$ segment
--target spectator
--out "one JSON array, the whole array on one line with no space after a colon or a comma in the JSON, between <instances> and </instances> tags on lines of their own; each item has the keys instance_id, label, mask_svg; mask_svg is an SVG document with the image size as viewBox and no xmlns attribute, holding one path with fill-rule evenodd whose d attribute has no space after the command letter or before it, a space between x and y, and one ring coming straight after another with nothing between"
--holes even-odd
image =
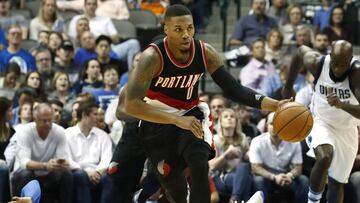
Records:
<instances>
[{"instance_id":1,"label":"spectator","mask_svg":"<svg viewBox=\"0 0 360 203\"><path fill-rule=\"evenodd\" d=\"M274 64L272 62L268 62L265 58L265 41L261 39L256 39L251 43L251 47L252 55L251 59L247 65L243 67L239 75L239 77L241 84L245 86L255 90L259 90L260 86L263 81L265 77L272 75L276 73Z\"/></svg>"},{"instance_id":2,"label":"spectator","mask_svg":"<svg viewBox=\"0 0 360 203\"><path fill-rule=\"evenodd\" d=\"M65 33L65 25L64 21L60 18L58 17L57 12L56 4L56 0L42 0L42 1L37 17L31 20L30 25L30 39L37 40L38 38L38 33L42 30L53 31L61 33Z\"/></svg>"},{"instance_id":3,"label":"spectator","mask_svg":"<svg viewBox=\"0 0 360 203\"><path fill-rule=\"evenodd\" d=\"M54 75L55 72L53 68L53 63L50 50L46 48L42 48L38 50L37 51L35 55L36 60L37 70L40 75L40 79L41 78L44 85L45 91L48 93L52 91L53 89L52 85L51 85Z\"/></svg>"},{"instance_id":4,"label":"spectator","mask_svg":"<svg viewBox=\"0 0 360 203\"><path fill-rule=\"evenodd\" d=\"M119 79L128 69L127 64L123 61L116 59L114 59L109 56L111 49L111 45L112 41L110 37L104 35L100 35L96 40L96 48L97 58L100 64L101 69L103 73L106 66L111 66L116 67L116 69L119 75Z\"/></svg>"},{"instance_id":5,"label":"spectator","mask_svg":"<svg viewBox=\"0 0 360 203\"><path fill-rule=\"evenodd\" d=\"M139 52L135 54L133 59L132 66L133 67L130 67L128 72L125 73L121 75L119 82L120 86L121 87L122 87L127 83L128 79L129 74L128 76L130 70L134 68L138 63L140 59L141 53L142 52Z\"/></svg>"},{"instance_id":6,"label":"spectator","mask_svg":"<svg viewBox=\"0 0 360 203\"><path fill-rule=\"evenodd\" d=\"M13 113L12 122L12 125L15 125L19 123L20 121L19 115L20 107L21 106L26 102L34 103L35 98L37 98L37 95L35 91L31 88L27 87L23 87L18 90L17 93L14 98L18 99L15 101L14 101L16 105L15 104L12 111Z\"/></svg>"},{"instance_id":7,"label":"spectator","mask_svg":"<svg viewBox=\"0 0 360 203\"><path fill-rule=\"evenodd\" d=\"M74 58L74 62L77 67L84 67L85 62L91 59L96 59L97 57L97 53L95 52L96 48L96 43L95 36L89 31L84 31L81 37L81 48L79 48L75 54ZM110 58L116 59L118 58L116 54L112 51L111 51L109 55L110 55Z\"/></svg>"},{"instance_id":8,"label":"spectator","mask_svg":"<svg viewBox=\"0 0 360 203\"><path fill-rule=\"evenodd\" d=\"M74 48L71 42L72 41L64 41L60 47L56 50L57 59L55 62L54 67L55 71L58 71L63 72L68 74L69 78L71 84L73 84L79 79L79 75L80 67L76 67L75 63L74 62Z\"/></svg>"},{"instance_id":9,"label":"spectator","mask_svg":"<svg viewBox=\"0 0 360 203\"><path fill-rule=\"evenodd\" d=\"M333 4L332 6L333 0L320 0L322 4L322 5L319 10L316 10L314 15L313 22L313 23L316 27L316 31L323 31L324 28L329 26L329 22L331 11L333 8Z\"/></svg>"},{"instance_id":10,"label":"spectator","mask_svg":"<svg viewBox=\"0 0 360 203\"><path fill-rule=\"evenodd\" d=\"M211 114L213 118L213 123L216 125L218 125L219 122L218 121L221 113L227 106L227 99L221 95L214 95L211 99L209 103L210 111L211 109Z\"/></svg>"},{"instance_id":11,"label":"spectator","mask_svg":"<svg viewBox=\"0 0 360 203\"><path fill-rule=\"evenodd\" d=\"M252 179L248 162L248 154L249 144L245 134L241 130L241 124L236 116L235 111L232 109L226 108L221 112L219 122L220 127L218 132L214 136L214 140L217 154L215 158L209 161L210 174L212 174L216 187L220 194L231 195L230 203L237 203L243 200L249 200L251 193L251 187Z\"/></svg>"},{"instance_id":12,"label":"spectator","mask_svg":"<svg viewBox=\"0 0 360 203\"><path fill-rule=\"evenodd\" d=\"M33 103L29 102L25 102L20 106L19 113L19 118L20 120L18 124L14 126L15 131L19 131L24 125L33 121L33 115L32 113Z\"/></svg>"},{"instance_id":13,"label":"spectator","mask_svg":"<svg viewBox=\"0 0 360 203\"><path fill-rule=\"evenodd\" d=\"M271 28L277 27L277 23L275 19L266 15L265 12L265 4L266 4L265 0L252 0L252 8L254 13L243 17L236 23L234 31L230 39L229 45L239 45L243 44L248 45L255 39L260 38L258 37L265 38L267 34Z\"/></svg>"},{"instance_id":14,"label":"spectator","mask_svg":"<svg viewBox=\"0 0 360 203\"><path fill-rule=\"evenodd\" d=\"M110 17L111 19L124 20L128 19L129 17L129 12L127 4L126 5L127 1L121 0L99 0L97 1L98 5L98 9L96 11L96 15L101 16ZM84 2L84 0L75 0L71 1L57 1L57 5L59 9L64 10L74 10L79 12L83 10Z\"/></svg>"},{"instance_id":15,"label":"spectator","mask_svg":"<svg viewBox=\"0 0 360 203\"><path fill-rule=\"evenodd\" d=\"M20 67L21 71L21 73L25 74L31 71L32 71L36 70L36 66L34 57L31 55L25 50L21 48L22 38L21 39L22 33L22 31L20 26L16 25L11 25L8 30L7 35L8 42L9 44L7 48L0 51L0 74L5 72L5 68L8 63L13 62L17 63Z\"/></svg>"},{"instance_id":16,"label":"spectator","mask_svg":"<svg viewBox=\"0 0 360 203\"><path fill-rule=\"evenodd\" d=\"M53 119L54 123L58 124L59 125L63 126L62 116L64 105L62 102L56 99L52 99L54 100L50 100L49 103L52 109L52 110L54 113Z\"/></svg>"},{"instance_id":17,"label":"spectator","mask_svg":"<svg viewBox=\"0 0 360 203\"><path fill-rule=\"evenodd\" d=\"M334 6L331 12L330 17L330 24L329 26L324 28L323 32L328 35L330 43L331 42L339 40L345 40L351 43L355 42L354 41L353 36L348 28L345 27L344 16L344 9L340 6Z\"/></svg>"},{"instance_id":18,"label":"spectator","mask_svg":"<svg viewBox=\"0 0 360 203\"><path fill-rule=\"evenodd\" d=\"M233 108L235 111L238 117L241 124L242 132L245 133L245 134L249 141L249 144L252 139L260 134L260 132L256 125L251 121L253 109L251 107L240 105L235 105Z\"/></svg>"},{"instance_id":19,"label":"spectator","mask_svg":"<svg viewBox=\"0 0 360 203\"><path fill-rule=\"evenodd\" d=\"M266 14L271 17L272 17L277 21L279 26L285 25L288 21L286 9L287 7L287 0L273 0L272 3L272 5L267 9Z\"/></svg>"},{"instance_id":20,"label":"spectator","mask_svg":"<svg viewBox=\"0 0 360 203\"><path fill-rule=\"evenodd\" d=\"M328 36L324 33L323 32L319 32L315 34L314 45L314 49L323 55L327 55L329 52L330 51L329 48L330 45Z\"/></svg>"},{"instance_id":21,"label":"spectator","mask_svg":"<svg viewBox=\"0 0 360 203\"><path fill-rule=\"evenodd\" d=\"M106 132L108 135L110 132L109 126L105 123L105 111L103 109L99 108L98 109L98 121L96 127L97 127L102 130Z\"/></svg>"},{"instance_id":22,"label":"spectator","mask_svg":"<svg viewBox=\"0 0 360 203\"><path fill-rule=\"evenodd\" d=\"M82 77L79 81L75 83L73 88L74 88L75 93L78 94L82 92L90 92L95 89L97 89L103 87L103 78L101 73L100 64L96 59L90 59L85 63L85 67L83 70Z\"/></svg>"},{"instance_id":23,"label":"spectator","mask_svg":"<svg viewBox=\"0 0 360 203\"><path fill-rule=\"evenodd\" d=\"M77 170L73 172L74 177L75 195L75 202L81 202L88 203L95 201L92 197L94 193L102 195L104 190L109 190L109 186L106 180L106 171L110 163L112 156L112 146L110 138L107 133L100 129L95 127L98 121L98 106L92 102L82 102L79 106L77 113L78 120L77 125L69 128L65 131L71 156L75 163ZM100 198L104 200L105 196Z\"/></svg>"},{"instance_id":24,"label":"spectator","mask_svg":"<svg viewBox=\"0 0 360 203\"><path fill-rule=\"evenodd\" d=\"M300 143L291 143L281 140L275 132L272 125L274 113L269 113L267 122L268 132L265 133L253 139L250 146L249 157L254 178L253 183L254 189L263 191L265 195L265 202L269 202L269 194L275 190L290 191L294 192L295 196L295 203L306 203L309 184L309 180L306 176L302 175L302 156Z\"/></svg>"},{"instance_id":25,"label":"spectator","mask_svg":"<svg viewBox=\"0 0 360 203\"><path fill-rule=\"evenodd\" d=\"M0 97L0 202L6 202L10 201L10 195L9 172L9 163L6 163L4 153L7 146L12 136L15 132L13 128L11 127L10 123L12 115L11 106L11 101L4 97Z\"/></svg>"},{"instance_id":26,"label":"spectator","mask_svg":"<svg viewBox=\"0 0 360 203\"><path fill-rule=\"evenodd\" d=\"M11 25L15 25L15 24L20 26L22 31L22 39L27 39L28 35L29 25L28 21L26 20L24 16L16 14L11 12L10 7L10 0L4 0L0 1L0 26L3 30L7 30L9 29Z\"/></svg>"},{"instance_id":27,"label":"spectator","mask_svg":"<svg viewBox=\"0 0 360 203\"><path fill-rule=\"evenodd\" d=\"M21 75L20 71L20 67L16 63L12 62L8 64L4 74L4 77L0 77L0 96L2 97L6 97L11 100L13 99L15 92L20 86L20 84L18 81Z\"/></svg>"},{"instance_id":28,"label":"spectator","mask_svg":"<svg viewBox=\"0 0 360 203\"><path fill-rule=\"evenodd\" d=\"M295 44L296 41L295 34L297 26L301 25L302 23L302 19L304 15L303 12L303 10L300 4L291 4L287 9L288 23L280 28L281 32L283 33L284 39L284 44L288 45L291 44Z\"/></svg>"},{"instance_id":29,"label":"spectator","mask_svg":"<svg viewBox=\"0 0 360 203\"><path fill-rule=\"evenodd\" d=\"M57 32L50 32L49 37L48 43L48 47L51 52L52 56L52 57L53 62L56 55L56 51L59 49L63 42L64 41L62 36L61 33Z\"/></svg>"},{"instance_id":30,"label":"spectator","mask_svg":"<svg viewBox=\"0 0 360 203\"><path fill-rule=\"evenodd\" d=\"M265 58L267 61L271 61L274 65L278 64L278 63L284 55L283 51L281 50L283 43L283 36L281 32L278 28L274 28L269 31L269 32L266 39L267 39L265 46Z\"/></svg>"},{"instance_id":31,"label":"spectator","mask_svg":"<svg viewBox=\"0 0 360 203\"><path fill-rule=\"evenodd\" d=\"M266 77L261 85L261 92L266 96L276 99L280 99L282 98L281 93L281 91L286 83L287 78L289 74L291 61L291 56L287 55L289 56L284 56L281 60L279 66L279 72L273 75ZM303 86L304 88L307 84L303 75L299 74L297 77L293 87L293 88L297 93Z\"/></svg>"},{"instance_id":32,"label":"spectator","mask_svg":"<svg viewBox=\"0 0 360 203\"><path fill-rule=\"evenodd\" d=\"M97 37L101 35L105 35L109 36L114 44L112 48L119 58L123 60L126 60L130 68L133 57L136 53L140 51L140 45L137 39L131 39L124 41L120 43L121 39L123 39L117 32L113 23L110 18L96 15L97 5L97 0L84 0L84 15L78 15L73 17L69 25L69 36L76 39L77 34L75 29L77 20L82 17L86 17L89 21L90 31Z\"/></svg>"},{"instance_id":33,"label":"spectator","mask_svg":"<svg viewBox=\"0 0 360 203\"><path fill-rule=\"evenodd\" d=\"M76 48L82 47L80 41L81 43L81 38L82 34L86 31L90 31L89 22L89 20L85 17L80 17L76 22L76 36L72 37L71 35L70 37L74 44Z\"/></svg>"},{"instance_id":34,"label":"spectator","mask_svg":"<svg viewBox=\"0 0 360 203\"><path fill-rule=\"evenodd\" d=\"M26 74L24 81L21 85L21 87L29 87L33 89L36 93L38 98L42 100L46 100L47 96L47 95L44 89L44 85L41 76L40 78L40 73L36 71L34 71Z\"/></svg>"},{"instance_id":35,"label":"spectator","mask_svg":"<svg viewBox=\"0 0 360 203\"><path fill-rule=\"evenodd\" d=\"M106 110L108 105L112 99L114 99L118 97L119 89L118 85L119 83L119 76L115 66L107 66L103 71L103 79L104 87L91 91L91 92L95 97L97 102L102 110Z\"/></svg>"},{"instance_id":36,"label":"spectator","mask_svg":"<svg viewBox=\"0 0 360 203\"><path fill-rule=\"evenodd\" d=\"M290 54L291 55L295 53L296 53L298 47L302 46L300 45L305 45L311 47L312 47L312 39L313 33L311 29L308 26L304 25L300 25L296 27L295 33L296 43L289 46L288 47L286 51L286 53Z\"/></svg>"},{"instance_id":37,"label":"spectator","mask_svg":"<svg viewBox=\"0 0 360 203\"><path fill-rule=\"evenodd\" d=\"M49 39L50 31L44 30L40 30L38 34L38 39L37 41L39 45L37 46L44 47L48 46L49 42Z\"/></svg>"},{"instance_id":38,"label":"spectator","mask_svg":"<svg viewBox=\"0 0 360 203\"><path fill-rule=\"evenodd\" d=\"M75 95L71 90L69 78L67 74L62 72L56 72L52 81L52 87L54 90L50 95L49 93L49 97L52 101L54 99L58 100L64 104L64 108L63 108L66 113L70 113L72 104L73 103L75 99Z\"/></svg>"},{"instance_id":39,"label":"spectator","mask_svg":"<svg viewBox=\"0 0 360 203\"><path fill-rule=\"evenodd\" d=\"M35 123L30 123L23 127L22 130L16 133L18 141L18 150L16 158L19 162L19 166L16 167L12 177L13 194L19 197L21 188L30 180L35 179L39 181L43 189L51 189L58 192L58 198L60 202L71 202L73 185L73 179L69 167L69 160L70 156L68 152L64 129L58 125L53 123L53 113L51 108L48 104L40 103L34 110Z\"/></svg>"}]
</instances>

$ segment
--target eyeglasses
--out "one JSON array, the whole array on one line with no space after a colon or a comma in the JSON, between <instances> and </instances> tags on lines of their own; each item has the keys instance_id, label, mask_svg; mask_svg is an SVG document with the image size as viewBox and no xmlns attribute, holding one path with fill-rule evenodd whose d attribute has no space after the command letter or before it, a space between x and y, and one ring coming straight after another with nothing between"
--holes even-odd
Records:
<instances>
[{"instance_id":1,"label":"eyeglasses","mask_svg":"<svg viewBox=\"0 0 360 203\"><path fill-rule=\"evenodd\" d=\"M19 32L9 32L9 34L14 36L17 35L21 35L23 33ZM1 1L2 0L0 0L0 1Z\"/></svg>"}]
</instances>

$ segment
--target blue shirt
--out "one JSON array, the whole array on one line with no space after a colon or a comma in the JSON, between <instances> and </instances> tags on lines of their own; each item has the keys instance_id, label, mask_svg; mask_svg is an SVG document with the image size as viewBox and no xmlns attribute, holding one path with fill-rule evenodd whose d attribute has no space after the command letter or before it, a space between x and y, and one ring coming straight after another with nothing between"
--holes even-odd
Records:
<instances>
[{"instance_id":1,"label":"blue shirt","mask_svg":"<svg viewBox=\"0 0 360 203\"><path fill-rule=\"evenodd\" d=\"M266 96L273 98L274 98L275 94L274 93L282 87L284 86L284 85L281 80L279 74L275 74L268 77L266 77L261 85L261 93L262 93ZM306 82L304 76L299 74L296 79L293 86L295 92L298 92L301 88L306 86L307 83Z\"/></svg>"},{"instance_id":2,"label":"blue shirt","mask_svg":"<svg viewBox=\"0 0 360 203\"><path fill-rule=\"evenodd\" d=\"M97 59L97 53L92 51L87 50L83 48L79 48L77 52L75 54L74 59L74 63L76 67L81 67L79 68L83 69L86 62L87 61L91 59ZM109 55L111 59L118 59L118 57L115 52L111 51Z\"/></svg>"},{"instance_id":3,"label":"blue shirt","mask_svg":"<svg viewBox=\"0 0 360 203\"><path fill-rule=\"evenodd\" d=\"M243 17L236 23L234 31L231 38L233 39L237 39L243 42L247 45L250 45L253 40L260 37L266 40L266 36L270 29L273 28L278 27L278 25L275 19L271 17L265 16L264 21L262 22L257 21L255 13L251 15L248 15Z\"/></svg>"},{"instance_id":4,"label":"blue shirt","mask_svg":"<svg viewBox=\"0 0 360 203\"><path fill-rule=\"evenodd\" d=\"M318 11L316 11L314 16L314 20L313 24L320 28L318 29L322 32L325 27L329 26L330 15L332 10L332 6L333 7L332 5L329 10L325 10L322 6Z\"/></svg>"},{"instance_id":5,"label":"blue shirt","mask_svg":"<svg viewBox=\"0 0 360 203\"><path fill-rule=\"evenodd\" d=\"M6 65L11 62L13 62L17 63L20 67L21 73L27 74L25 73L31 72L36 70L36 62L34 57L29 53L23 49L21 49L16 53L11 53L7 50L9 49L3 49L0 53L0 73L4 73L6 68Z\"/></svg>"},{"instance_id":6,"label":"blue shirt","mask_svg":"<svg viewBox=\"0 0 360 203\"><path fill-rule=\"evenodd\" d=\"M119 89L113 90L112 91L108 91L103 89L98 89L91 92L91 94L95 96L96 100L96 101L99 105L99 107L106 111L107 107L111 100L115 99L117 98L119 93Z\"/></svg>"}]
</instances>

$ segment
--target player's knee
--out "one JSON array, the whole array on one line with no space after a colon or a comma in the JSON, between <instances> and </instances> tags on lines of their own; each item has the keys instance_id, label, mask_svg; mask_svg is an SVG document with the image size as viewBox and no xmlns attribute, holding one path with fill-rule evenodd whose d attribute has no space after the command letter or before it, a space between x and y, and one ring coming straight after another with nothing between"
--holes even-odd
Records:
<instances>
[{"instance_id":1,"label":"player's knee","mask_svg":"<svg viewBox=\"0 0 360 203\"><path fill-rule=\"evenodd\" d=\"M317 157L316 160L316 162L322 166L322 168L326 168L326 169L330 167L332 160L332 154L322 154L322 155Z\"/></svg>"}]
</instances>

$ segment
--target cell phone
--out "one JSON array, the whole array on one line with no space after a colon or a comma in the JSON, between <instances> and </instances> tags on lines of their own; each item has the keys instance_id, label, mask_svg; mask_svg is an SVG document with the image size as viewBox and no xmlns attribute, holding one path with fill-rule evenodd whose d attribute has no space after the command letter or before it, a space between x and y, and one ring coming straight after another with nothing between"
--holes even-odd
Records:
<instances>
[{"instance_id":1,"label":"cell phone","mask_svg":"<svg viewBox=\"0 0 360 203\"><path fill-rule=\"evenodd\" d=\"M59 164L63 164L65 161L65 159L58 159L57 162Z\"/></svg>"}]
</instances>

